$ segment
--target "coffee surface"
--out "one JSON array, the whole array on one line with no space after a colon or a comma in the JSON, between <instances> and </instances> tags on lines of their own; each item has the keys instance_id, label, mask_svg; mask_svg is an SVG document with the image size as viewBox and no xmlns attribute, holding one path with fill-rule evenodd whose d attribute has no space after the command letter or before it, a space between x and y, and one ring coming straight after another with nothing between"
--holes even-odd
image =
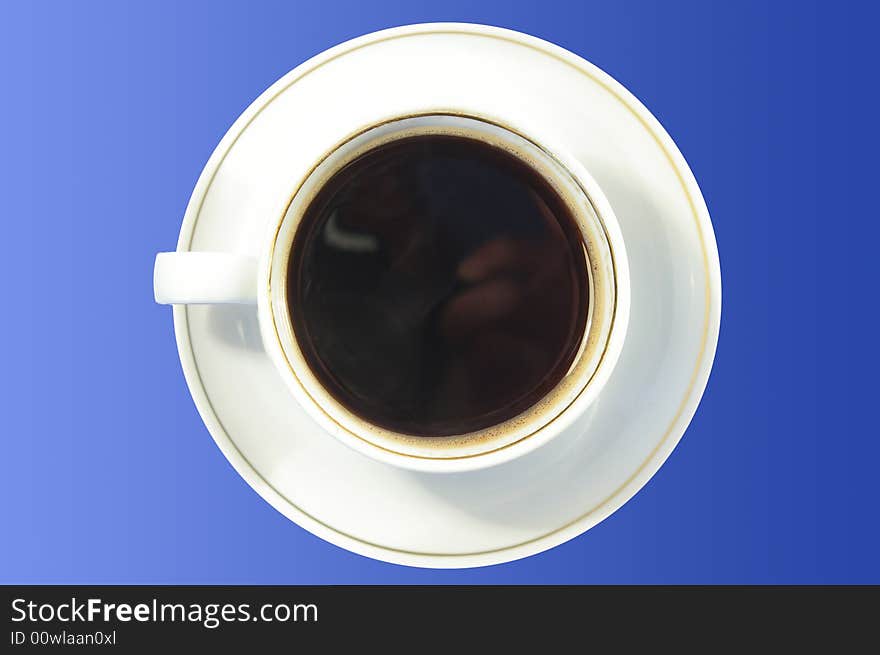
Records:
<instances>
[{"instance_id":1,"label":"coffee surface","mask_svg":"<svg viewBox=\"0 0 880 655\"><path fill-rule=\"evenodd\" d=\"M341 404L366 421L388 429L417 436L450 436L486 428L521 414L548 393L569 370L583 337L590 302L587 265L580 233L566 205L540 175L514 155L496 147L463 136L411 136L374 149L335 173L309 205L295 236L287 277L289 310L297 341L313 373Z\"/></svg>"}]
</instances>

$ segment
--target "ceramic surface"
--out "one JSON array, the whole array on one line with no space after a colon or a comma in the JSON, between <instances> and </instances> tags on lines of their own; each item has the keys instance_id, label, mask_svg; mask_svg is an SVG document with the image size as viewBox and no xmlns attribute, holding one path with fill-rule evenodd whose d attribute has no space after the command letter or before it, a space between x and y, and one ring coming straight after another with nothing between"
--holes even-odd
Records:
<instances>
[{"instance_id":1,"label":"ceramic surface","mask_svg":"<svg viewBox=\"0 0 880 655\"><path fill-rule=\"evenodd\" d=\"M564 434L581 429L576 424L607 382L619 357L626 334L630 302L628 262L620 229L608 200L581 163L558 144L532 132L525 136L521 127L499 124L497 120L467 116L468 107L458 107L456 115L431 113L412 115L361 127L356 134L324 146L326 156L314 164L297 183L285 212L270 223L259 259L226 252L184 251L158 254L153 278L157 302L176 304L256 304L262 344L295 401L328 433L353 449L379 461L417 471L444 473L471 471L514 460ZM361 419L327 392L306 361L294 335L287 296L289 259L302 217L328 178L367 151L395 140L421 134L442 134L477 139L512 152L541 175L566 203L582 234L590 286L587 325L578 353L564 378L536 404L510 419L484 429L451 437L417 437L386 430ZM260 175L261 163L256 157L250 169Z\"/></svg>"},{"instance_id":2,"label":"ceramic surface","mask_svg":"<svg viewBox=\"0 0 880 655\"><path fill-rule=\"evenodd\" d=\"M403 470L369 459L331 438L294 402L263 348L254 308L246 305L174 306L174 324L184 373L197 406L211 434L230 462L257 492L291 520L334 544L371 557L413 566L464 567L503 562L545 550L587 530L621 506L649 480L676 445L696 409L708 377L717 340L720 312L720 276L717 252L707 210L691 172L673 142L644 107L614 80L577 56L538 39L510 31L474 25L439 24L404 27L368 35L332 49L298 67L264 93L234 124L207 164L189 203L177 250L232 252L246 259L258 256L268 224L282 214L295 184L339 135L395 115L466 106L478 114L537 131L565 147L595 178L615 211L629 256L631 303L629 328L618 364L603 390L570 431L524 457L488 469L444 475Z\"/></svg>"}]
</instances>

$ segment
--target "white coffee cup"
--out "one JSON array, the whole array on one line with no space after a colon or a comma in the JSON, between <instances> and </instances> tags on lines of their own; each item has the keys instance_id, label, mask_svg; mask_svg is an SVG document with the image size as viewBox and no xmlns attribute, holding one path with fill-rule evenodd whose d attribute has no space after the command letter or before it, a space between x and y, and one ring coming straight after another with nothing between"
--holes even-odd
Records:
<instances>
[{"instance_id":1,"label":"white coffee cup","mask_svg":"<svg viewBox=\"0 0 880 655\"><path fill-rule=\"evenodd\" d=\"M259 259L231 253L182 251L157 254L154 275L155 300L164 304L255 304L264 348L295 399L326 432L357 451L387 464L428 472L462 472L496 465L522 456L566 431L577 429L576 422L593 403L610 376L623 346L629 315L630 291L626 253L618 223L604 193L580 163L561 148L536 134L533 126L528 131L463 111L410 114L365 127L343 138L320 159L297 185L282 215L271 218ZM401 138L428 134L452 134L480 140L511 152L542 175L566 204L581 231L585 246L590 286L589 316L579 351L564 378L539 402L521 414L489 428L462 435L429 437L401 434L373 425L349 411L324 388L308 365L296 341L287 303L287 265L301 217L313 198L335 172L369 150Z\"/></svg>"}]
</instances>

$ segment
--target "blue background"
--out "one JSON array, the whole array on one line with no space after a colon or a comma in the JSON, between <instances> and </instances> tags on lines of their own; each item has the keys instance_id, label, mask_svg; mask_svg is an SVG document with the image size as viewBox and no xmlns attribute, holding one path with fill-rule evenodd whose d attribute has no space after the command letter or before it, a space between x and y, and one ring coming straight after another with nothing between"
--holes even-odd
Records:
<instances>
[{"instance_id":1,"label":"blue background","mask_svg":"<svg viewBox=\"0 0 880 655\"><path fill-rule=\"evenodd\" d=\"M876 16L849 4L493 0L323 1L306 3L46 2L4 3L0 12L0 186L2 202L2 474L0 478L0 582L39 583L805 583L880 582L877 467L880 450L874 410L877 404L877 79ZM483 22L522 30L558 43L594 62L632 90L663 123L690 163L706 197L720 248L725 299L719 351L706 395L686 436L660 472L629 504L590 532L554 550L519 562L471 571L427 571L385 564L348 553L305 532L263 502L229 466L202 425L184 384L173 340L170 309L152 303L151 272L154 252L174 248L183 212L201 168L230 124L260 92L298 63L338 42L379 28L435 20Z\"/></svg>"}]
</instances>

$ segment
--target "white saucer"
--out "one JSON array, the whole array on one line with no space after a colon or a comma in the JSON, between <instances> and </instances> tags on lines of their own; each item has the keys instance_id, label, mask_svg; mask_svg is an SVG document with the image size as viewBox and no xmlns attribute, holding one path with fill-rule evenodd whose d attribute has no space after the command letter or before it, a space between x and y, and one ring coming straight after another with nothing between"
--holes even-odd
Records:
<instances>
[{"instance_id":1,"label":"white saucer","mask_svg":"<svg viewBox=\"0 0 880 655\"><path fill-rule=\"evenodd\" d=\"M582 436L555 441L520 460L483 471L450 475L408 473L368 459L323 433L293 401L262 349L254 308L238 306L174 306L175 331L186 380L201 415L218 446L243 478L269 503L303 528L345 549L388 562L427 567L468 567L504 562L543 551L581 534L615 511L646 483L674 448L694 414L709 375L718 336L721 295L718 255L706 206L686 162L662 127L630 93L593 65L549 43L514 32L474 25L441 24L396 28L347 42L301 65L261 95L230 129L209 161L189 202L177 249L257 253L268 222L276 218L315 151L329 136L347 134L347 127L382 119L382 94L405 84L415 110L455 107L456 98L466 97L469 105L518 125L536 122L584 163L606 193L619 219L630 258L632 296L630 327L621 357L608 385L592 408ZM350 86L352 103L327 105L326 89ZM249 155L268 146L273 155L256 176Z\"/></svg>"}]
</instances>

